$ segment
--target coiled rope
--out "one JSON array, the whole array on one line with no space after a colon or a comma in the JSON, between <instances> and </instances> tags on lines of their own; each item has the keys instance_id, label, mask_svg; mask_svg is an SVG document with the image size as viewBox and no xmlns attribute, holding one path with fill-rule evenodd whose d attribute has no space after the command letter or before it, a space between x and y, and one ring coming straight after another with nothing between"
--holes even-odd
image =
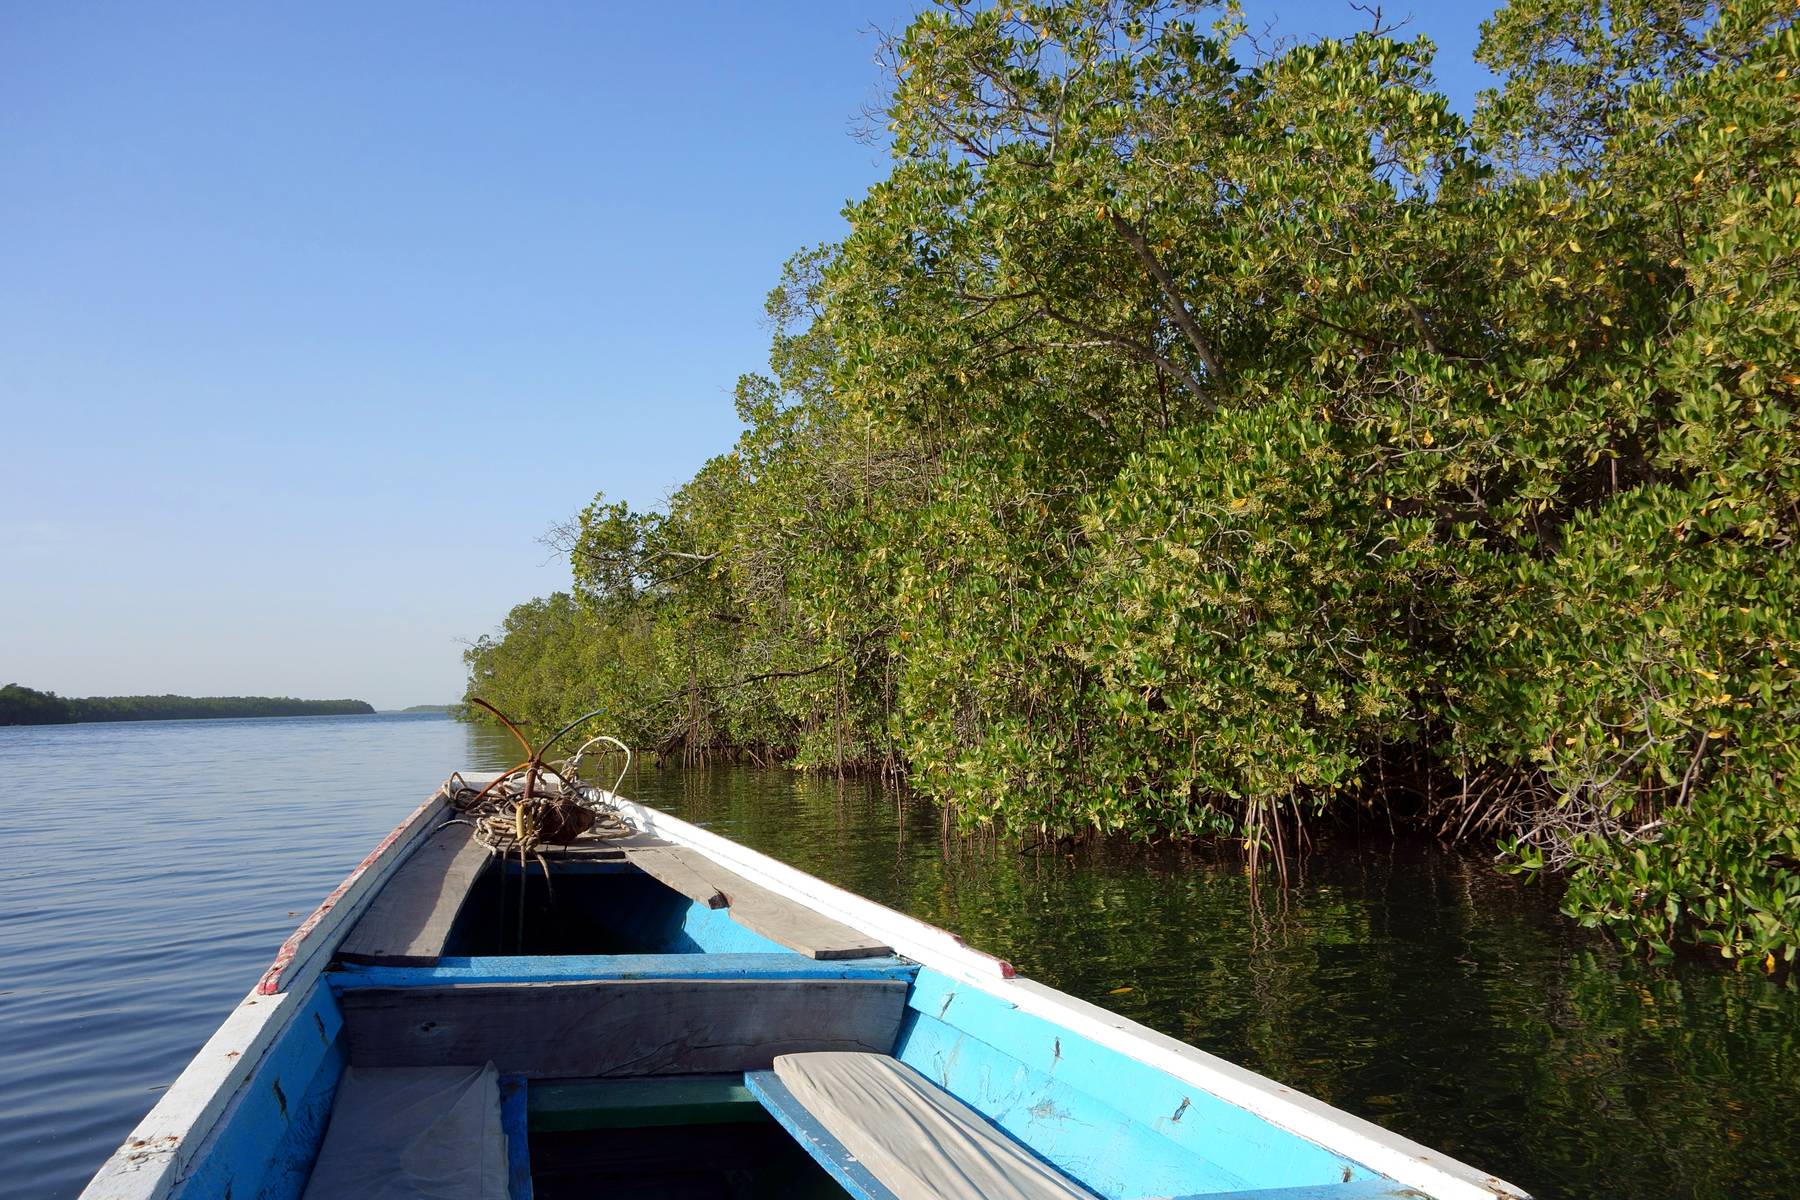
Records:
<instances>
[{"instance_id":1,"label":"coiled rope","mask_svg":"<svg viewBox=\"0 0 1800 1200\"><path fill-rule=\"evenodd\" d=\"M478 788L455 773L441 790L455 816L441 825L466 824L474 828L474 835L496 858L517 855L521 873L521 890L528 857L536 860L543 873L552 905L555 901L550 869L541 849L545 846L567 846L582 837L617 838L633 832L609 800L629 770L632 753L620 740L604 735L589 738L575 753L552 769L545 765L545 754L563 737L602 710L590 711L567 724L534 749L512 719L484 700L472 696L470 702L496 715L526 751L527 759ZM582 783L579 772L584 755L603 742L625 754L625 764L610 790ZM523 944L524 902L520 893L517 940Z\"/></svg>"}]
</instances>

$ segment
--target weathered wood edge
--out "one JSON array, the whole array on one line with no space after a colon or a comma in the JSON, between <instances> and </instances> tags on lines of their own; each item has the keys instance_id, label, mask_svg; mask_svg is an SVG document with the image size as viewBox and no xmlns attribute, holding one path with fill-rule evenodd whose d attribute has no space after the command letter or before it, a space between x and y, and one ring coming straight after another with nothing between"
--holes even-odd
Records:
<instances>
[{"instance_id":1,"label":"weathered wood edge","mask_svg":"<svg viewBox=\"0 0 1800 1200\"><path fill-rule=\"evenodd\" d=\"M908 981L878 977L775 980L646 979L443 985L423 988L364 988L341 993L345 1044L352 1067L412 1067L433 1061L506 1063L508 1072L533 1078L602 1077L651 1074L732 1073L766 1064L776 1055L812 1048L888 1053L904 1019Z\"/></svg>"},{"instance_id":2,"label":"weathered wood edge","mask_svg":"<svg viewBox=\"0 0 1800 1200\"><path fill-rule=\"evenodd\" d=\"M792 899L747 882L736 887L731 908L734 921L749 930L812 959L852 961L857 959L892 955L893 947L807 905L797 905ZM852 935L848 937L825 931L825 927L835 927ZM819 927L811 932L804 928L809 921Z\"/></svg>"},{"instance_id":3,"label":"weathered wood edge","mask_svg":"<svg viewBox=\"0 0 1800 1200\"><path fill-rule=\"evenodd\" d=\"M711 910L729 906L733 920L747 929L810 958L848 960L892 954L892 947L822 912L815 907L772 892L692 848L666 844L626 846L626 859L670 888Z\"/></svg>"},{"instance_id":4,"label":"weathered wood edge","mask_svg":"<svg viewBox=\"0 0 1800 1200\"><path fill-rule=\"evenodd\" d=\"M628 846L623 850L626 860L672 889L708 909L726 908L730 902L726 893L694 868L686 856L695 853L685 848L669 846Z\"/></svg>"},{"instance_id":5,"label":"weathered wood edge","mask_svg":"<svg viewBox=\"0 0 1800 1200\"><path fill-rule=\"evenodd\" d=\"M920 969L915 964L892 957L816 960L804 956L757 952L694 954L450 957L425 966L402 967L340 963L325 978L337 993L376 987L425 987L454 984L597 982L618 979L722 979L807 981L814 979L883 978L910 982Z\"/></svg>"},{"instance_id":6,"label":"weathered wood edge","mask_svg":"<svg viewBox=\"0 0 1800 1200\"><path fill-rule=\"evenodd\" d=\"M335 951L342 961L401 966L427 964L439 958L450 930L490 857L489 849L474 837L474 827L464 822L442 824L420 837L354 922L347 928Z\"/></svg>"},{"instance_id":7,"label":"weathered wood edge","mask_svg":"<svg viewBox=\"0 0 1800 1200\"><path fill-rule=\"evenodd\" d=\"M449 810L442 788L425 801L383 839L285 941L254 991L265 996L290 989L301 968L312 964L322 950L329 953L413 848L420 844L425 830L434 829Z\"/></svg>"},{"instance_id":8,"label":"weathered wood edge","mask_svg":"<svg viewBox=\"0 0 1800 1200\"><path fill-rule=\"evenodd\" d=\"M733 921L749 930L814 960L845 960L892 955L893 947L861 930L823 912L816 907L768 889L691 848L671 848L688 857L683 870L721 890L729 906Z\"/></svg>"},{"instance_id":9,"label":"weathered wood edge","mask_svg":"<svg viewBox=\"0 0 1800 1200\"><path fill-rule=\"evenodd\" d=\"M1527 1193L1508 1182L1185 1043L1032 980L1016 978L1010 964L968 947L956 936L830 884L685 821L611 793L608 798L635 828L693 848L772 890L882 937L900 954L1049 1021L1057 1022L1102 1046L1163 1071L1294 1134L1438 1200L1530 1200Z\"/></svg>"}]
</instances>

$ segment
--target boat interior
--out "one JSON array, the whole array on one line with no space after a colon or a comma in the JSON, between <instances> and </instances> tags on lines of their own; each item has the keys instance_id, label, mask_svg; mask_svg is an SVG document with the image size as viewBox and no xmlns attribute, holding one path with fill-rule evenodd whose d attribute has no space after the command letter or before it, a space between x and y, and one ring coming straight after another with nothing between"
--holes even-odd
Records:
<instances>
[{"instance_id":1,"label":"boat interior","mask_svg":"<svg viewBox=\"0 0 1800 1200\"><path fill-rule=\"evenodd\" d=\"M729 871L700 853L645 836L585 840L525 862L493 858L462 823L439 828L395 871L352 927L276 1043L233 1098L177 1195L212 1200L427 1196L750 1198L767 1196L1216 1197L1329 1200L1416 1196L1364 1167L1137 1060L1020 1010L997 994L903 959L871 937Z\"/></svg>"}]
</instances>

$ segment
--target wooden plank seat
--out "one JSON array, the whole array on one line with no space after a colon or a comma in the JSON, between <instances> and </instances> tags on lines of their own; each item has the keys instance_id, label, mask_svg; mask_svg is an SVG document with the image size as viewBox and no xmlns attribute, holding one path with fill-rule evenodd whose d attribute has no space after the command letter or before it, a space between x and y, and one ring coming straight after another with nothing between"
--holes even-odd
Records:
<instances>
[{"instance_id":1,"label":"wooden plank seat","mask_svg":"<svg viewBox=\"0 0 1800 1200\"><path fill-rule=\"evenodd\" d=\"M422 1200L452 1196L475 1200L508 1200L511 1151L504 1126L498 1074L492 1065L389 1069L348 1068L338 1086L330 1120L302 1200L340 1200L344 1197L377 1197L381 1200Z\"/></svg>"},{"instance_id":2,"label":"wooden plank seat","mask_svg":"<svg viewBox=\"0 0 1800 1200\"><path fill-rule=\"evenodd\" d=\"M768 1068L777 1055L804 1050L891 1051L905 1010L908 981L883 973L880 977L665 978L347 988L340 995L349 1060L353 1065L389 1067L492 1061L503 1071L536 1079L722 1073Z\"/></svg>"},{"instance_id":3,"label":"wooden plank seat","mask_svg":"<svg viewBox=\"0 0 1800 1200\"><path fill-rule=\"evenodd\" d=\"M728 906L733 921L779 944L815 959L850 959L892 955L892 947L796 901L777 894L729 870L694 849L663 844L626 848L627 860L676 891L708 907Z\"/></svg>"},{"instance_id":4,"label":"wooden plank seat","mask_svg":"<svg viewBox=\"0 0 1800 1200\"><path fill-rule=\"evenodd\" d=\"M708 909L717 909L729 906L731 898L691 859L697 857L691 852L665 844L661 846L628 846L624 852L628 861L672 889Z\"/></svg>"},{"instance_id":5,"label":"wooden plank seat","mask_svg":"<svg viewBox=\"0 0 1800 1200\"><path fill-rule=\"evenodd\" d=\"M783 1127L852 1195L862 1200L1094 1200L1094 1194L1052 1167L978 1113L897 1060L884 1054L828 1052L777 1056L771 1070L746 1073L746 1084Z\"/></svg>"},{"instance_id":6,"label":"wooden plank seat","mask_svg":"<svg viewBox=\"0 0 1800 1200\"><path fill-rule=\"evenodd\" d=\"M488 849L475 839L472 825L452 822L430 834L389 879L337 949L340 961L395 966L428 965L442 955L448 936L470 892L489 859Z\"/></svg>"}]
</instances>

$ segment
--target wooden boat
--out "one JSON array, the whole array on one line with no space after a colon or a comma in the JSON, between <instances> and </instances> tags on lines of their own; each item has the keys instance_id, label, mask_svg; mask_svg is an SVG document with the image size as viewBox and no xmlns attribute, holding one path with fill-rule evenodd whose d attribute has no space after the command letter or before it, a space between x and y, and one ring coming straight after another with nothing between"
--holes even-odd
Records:
<instances>
[{"instance_id":1,"label":"wooden boat","mask_svg":"<svg viewBox=\"0 0 1800 1200\"><path fill-rule=\"evenodd\" d=\"M653 809L599 790L628 827L625 836L580 838L536 863L492 856L438 792L374 849L283 945L271 967L88 1186L85 1200L324 1200L329 1197L783 1196L1072 1198L1231 1197L1237 1200L1498 1200L1525 1195L1510 1184L1206 1053L1028 979L957 938Z\"/></svg>"}]
</instances>

